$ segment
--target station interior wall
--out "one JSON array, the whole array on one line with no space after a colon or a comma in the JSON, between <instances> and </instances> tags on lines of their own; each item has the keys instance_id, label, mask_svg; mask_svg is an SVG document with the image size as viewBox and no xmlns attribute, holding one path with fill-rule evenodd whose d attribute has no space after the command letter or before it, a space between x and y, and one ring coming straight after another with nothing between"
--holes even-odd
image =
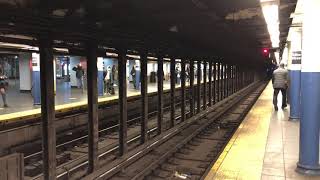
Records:
<instances>
[{"instance_id":1,"label":"station interior wall","mask_svg":"<svg viewBox=\"0 0 320 180\"><path fill-rule=\"evenodd\" d=\"M55 60L55 71L54 69L55 83L57 80L57 75L59 79L63 79L61 71L64 71L64 75L68 77L65 81L67 87L72 88L77 86L76 72L71 69L79 64L81 64L84 69L86 75L86 58L79 56L54 56L54 58L59 60ZM32 72L32 53L18 53L19 79L18 78L19 84L19 90L22 92L27 92L32 90L34 82L34 78ZM132 82L132 77L130 73L133 65L135 67L137 74L136 80L139 85L140 79L140 61L132 59L127 61L127 75L128 83ZM102 67L98 67L98 70L106 71L108 66L109 67L115 66L117 70L118 63L116 58L102 58L103 60ZM157 61L149 60L147 66L148 80L150 81L152 74L156 77L156 73L158 68ZM170 61L164 61L163 69L164 71L164 80L170 80ZM69 59L67 67L60 64L56 64L56 62L60 63L64 62L58 58L67 58ZM181 64L178 60L176 63L176 68L181 72ZM195 74L195 78L197 75L197 65L195 62L194 66ZM83 85L86 89L86 80L84 75ZM201 70L203 71L205 65L201 64ZM65 68L68 68L68 75L65 71ZM188 69L189 64L185 65ZM59 68L58 75L57 72L57 68ZM207 65L207 72L209 68ZM55 84L55 90L56 88L56 83ZM155 83L157 81L152 81Z\"/></svg>"}]
</instances>

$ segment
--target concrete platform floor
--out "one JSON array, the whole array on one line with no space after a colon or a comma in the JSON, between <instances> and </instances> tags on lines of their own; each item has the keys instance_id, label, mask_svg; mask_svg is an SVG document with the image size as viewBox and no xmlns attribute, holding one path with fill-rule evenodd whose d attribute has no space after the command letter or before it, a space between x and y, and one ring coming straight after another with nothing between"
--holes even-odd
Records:
<instances>
[{"instance_id":1,"label":"concrete platform floor","mask_svg":"<svg viewBox=\"0 0 320 180\"><path fill-rule=\"evenodd\" d=\"M10 80L10 85L7 91L7 102L9 106L8 108L3 108L3 102L0 96L0 118L10 119L8 114L22 112L21 114L30 114L35 113L39 111L41 106L37 105L33 105L33 98L30 92L26 92L24 93L20 92L19 87L19 81ZM70 85L62 80L57 80L56 93L55 99L56 109L61 109L82 104L86 104L87 100L87 91L82 89L72 88L70 90ZM99 101L107 101L111 99L118 99L118 89L115 85L115 95L109 95L99 96ZM132 96L139 95L141 90L135 90L132 83L129 83L128 86L127 96ZM149 83L148 88L148 93L157 92L157 83ZM170 81L164 81L164 90L170 89ZM16 114L12 114L13 117L19 116ZM180 87L180 84L176 84L176 87ZM188 86L189 84L187 81L186 85ZM7 117L3 117L3 115L7 115Z\"/></svg>"},{"instance_id":2,"label":"concrete platform floor","mask_svg":"<svg viewBox=\"0 0 320 180\"><path fill-rule=\"evenodd\" d=\"M271 82L270 83L248 114L216 162L207 176L205 180L224 180L228 179L245 180L302 180L319 180L320 177L310 177L299 174L295 172L296 164L298 162L299 154L299 122L294 122L288 121L289 107L283 110L280 108L278 112L274 111L272 103L273 90ZM281 107L280 102L281 98L279 98L279 107Z\"/></svg>"}]
</instances>

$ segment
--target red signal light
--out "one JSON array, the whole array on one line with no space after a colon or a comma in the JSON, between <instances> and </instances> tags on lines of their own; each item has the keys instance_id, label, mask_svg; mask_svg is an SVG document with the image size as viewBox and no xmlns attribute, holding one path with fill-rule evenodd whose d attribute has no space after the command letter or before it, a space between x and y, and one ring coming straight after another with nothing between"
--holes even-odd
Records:
<instances>
[{"instance_id":1,"label":"red signal light","mask_svg":"<svg viewBox=\"0 0 320 180\"><path fill-rule=\"evenodd\" d=\"M268 56L269 54L269 49L267 48L263 48L262 51L263 56Z\"/></svg>"}]
</instances>

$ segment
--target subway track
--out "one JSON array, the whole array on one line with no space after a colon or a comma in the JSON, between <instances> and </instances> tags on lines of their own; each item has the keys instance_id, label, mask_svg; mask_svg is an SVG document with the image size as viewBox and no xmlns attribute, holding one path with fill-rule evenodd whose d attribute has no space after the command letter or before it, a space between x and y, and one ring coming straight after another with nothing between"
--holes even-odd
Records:
<instances>
[{"instance_id":1,"label":"subway track","mask_svg":"<svg viewBox=\"0 0 320 180\"><path fill-rule=\"evenodd\" d=\"M116 164L111 163L110 165L85 178L88 179L117 179L115 180L133 179L202 179L206 174L234 133L247 113L255 102L263 90L266 84L261 83L239 93L235 94L211 107L204 112L198 114L196 118L190 118L188 122L179 124L178 127L170 129L163 137L151 142L146 146L135 151L124 158L125 160Z\"/></svg>"},{"instance_id":2,"label":"subway track","mask_svg":"<svg viewBox=\"0 0 320 180\"><path fill-rule=\"evenodd\" d=\"M204 179L210 168L217 159L241 122L247 112L248 112L258 96L261 89L258 89L255 94L248 96L250 100L246 100L239 104L234 108L226 113L199 132L194 133L183 141L175 145L172 151L173 151L171 155L163 156L163 161L157 162L158 166L154 168L146 169L146 174L142 173L135 176L131 179L138 179L144 177L148 180L173 179ZM206 116L203 121L208 120Z\"/></svg>"},{"instance_id":3,"label":"subway track","mask_svg":"<svg viewBox=\"0 0 320 180\"><path fill-rule=\"evenodd\" d=\"M57 142L57 154L56 158L57 162L57 179L80 179L86 175L87 175L86 169L88 164L87 158L88 148L86 131L80 131L75 128L73 131L67 131L57 135L58 139ZM99 158L100 166L103 166L114 161L119 157L118 152L118 124L114 123L108 125L104 124L99 127L103 127L99 130ZM24 154L25 170L25 175L26 179L42 179L42 174L41 174L43 166L42 159L42 151L36 151L32 150L25 150ZM130 116L128 122L128 148L130 152L140 145L140 116ZM157 135L157 111L153 111L149 113L148 129L148 139L154 139ZM170 105L164 108L164 131L170 130ZM175 115L175 124L178 125L181 117L180 100L177 100ZM186 105L186 117L190 119L190 108L189 99L187 96ZM203 107L203 98L201 95L200 98L201 110ZM217 91L216 98L220 95ZM182 98L179 95L176 99Z\"/></svg>"},{"instance_id":4,"label":"subway track","mask_svg":"<svg viewBox=\"0 0 320 180\"><path fill-rule=\"evenodd\" d=\"M87 166L87 135L83 135L85 136L78 137L62 143L62 144L57 145L57 156L58 172L60 172L57 177L60 179L77 179L86 174L86 171L83 171L83 167ZM116 124L99 130L99 155L100 161L104 164L109 162L118 157L117 151L118 149L118 124ZM31 179L38 179L43 175L39 173L41 173L42 169L41 152L35 152L37 153L30 154L24 157L26 162L30 162L25 165L25 175ZM140 127L140 116L139 116L132 119L128 120L128 148L133 149L140 145L140 135L139 131ZM156 134L157 126L157 116L156 118L157 111L149 112L148 131L148 137L152 138L158 134ZM170 128L170 106L164 107L164 128L165 130ZM175 118L175 122L177 125L180 121L181 116L180 101L174 106L176 107ZM189 107L186 108L187 114L187 118L189 115ZM189 100L186 100L186 105L189 106Z\"/></svg>"},{"instance_id":5,"label":"subway track","mask_svg":"<svg viewBox=\"0 0 320 180\"><path fill-rule=\"evenodd\" d=\"M57 145L57 159L58 171L57 179L79 179L86 175L86 167L88 163L87 158L87 135L85 135ZM99 160L101 165L107 164L119 157L118 152L118 124L116 124L100 130L99 131ZM26 164L25 175L30 179L41 179L42 175L41 173L42 169L41 152L37 152L24 157L30 163ZM141 117L139 116L132 119L128 120L128 149L132 150L140 145L140 125L139 121ZM149 112L148 131L148 138L151 139L157 135L157 116L156 118L157 111ZM170 106L164 107L164 130L170 129ZM175 106L176 107L175 116L175 124L180 124L181 112L180 106L181 102L177 102ZM190 117L190 105L187 97L186 104L186 117ZM202 96L200 96L201 102L201 108L203 108Z\"/></svg>"},{"instance_id":6,"label":"subway track","mask_svg":"<svg viewBox=\"0 0 320 180\"><path fill-rule=\"evenodd\" d=\"M70 164L75 164L71 162L78 161L83 163L83 157L85 157L87 152L87 135L83 135L75 138L66 138L72 140L67 140L57 145L57 165ZM118 148L118 128L119 124L115 124L99 130L99 152L104 152L100 154L102 157L113 154L114 156L118 156L113 152L116 152ZM42 171L42 164L41 157L42 153L43 152L40 151L24 156L25 164L25 175L31 177L35 177L35 180ZM140 126L139 122L141 117L139 116L128 120L128 140L129 148L133 148L138 144L140 136L138 131L136 131ZM157 129L156 124L156 117L157 111L149 112L149 129L148 133L149 137L154 136ZM164 108L165 114L167 121L164 123L169 124L170 105ZM178 122L180 118L179 111L175 112L176 122ZM175 105L179 110L180 102ZM66 173L62 173L59 177L64 177ZM73 172L78 168L72 168Z\"/></svg>"}]
</instances>

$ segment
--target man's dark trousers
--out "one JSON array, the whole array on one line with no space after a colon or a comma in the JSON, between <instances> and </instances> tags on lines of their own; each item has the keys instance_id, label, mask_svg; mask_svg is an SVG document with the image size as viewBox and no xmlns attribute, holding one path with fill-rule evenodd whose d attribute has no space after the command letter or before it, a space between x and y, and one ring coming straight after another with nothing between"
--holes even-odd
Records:
<instances>
[{"instance_id":1,"label":"man's dark trousers","mask_svg":"<svg viewBox=\"0 0 320 180\"><path fill-rule=\"evenodd\" d=\"M287 102L287 93L285 88L274 88L274 90L273 103L276 108L277 104L277 101L278 103L277 99L279 92L280 90L282 94L282 108L286 107L287 105L286 100Z\"/></svg>"}]
</instances>

